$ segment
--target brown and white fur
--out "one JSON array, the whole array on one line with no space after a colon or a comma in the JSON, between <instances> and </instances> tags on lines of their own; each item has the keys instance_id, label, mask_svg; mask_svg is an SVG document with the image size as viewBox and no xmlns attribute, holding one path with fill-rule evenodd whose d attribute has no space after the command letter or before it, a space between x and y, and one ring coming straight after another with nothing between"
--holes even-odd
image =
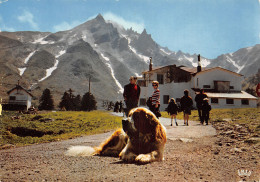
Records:
<instances>
[{"instance_id":1,"label":"brown and white fur","mask_svg":"<svg viewBox=\"0 0 260 182\"><path fill-rule=\"evenodd\" d=\"M69 149L66 154L72 156L88 156L92 155L111 156L119 156L123 161L128 162L135 162L143 164L148 163L155 161L163 161L163 156L164 148L166 141L166 129L152 112L145 108L136 108L131 110L128 117L122 121L123 129L119 129L112 134L109 138L98 147L93 147L74 146Z\"/></svg>"}]
</instances>

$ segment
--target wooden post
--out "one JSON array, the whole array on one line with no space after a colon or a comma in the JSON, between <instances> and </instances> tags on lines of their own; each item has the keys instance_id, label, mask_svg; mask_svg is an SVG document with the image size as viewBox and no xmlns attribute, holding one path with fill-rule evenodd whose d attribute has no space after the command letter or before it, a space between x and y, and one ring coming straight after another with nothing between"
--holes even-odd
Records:
<instances>
[{"instance_id":1,"label":"wooden post","mask_svg":"<svg viewBox=\"0 0 260 182\"><path fill-rule=\"evenodd\" d=\"M91 75L89 78L89 94L91 90Z\"/></svg>"}]
</instances>

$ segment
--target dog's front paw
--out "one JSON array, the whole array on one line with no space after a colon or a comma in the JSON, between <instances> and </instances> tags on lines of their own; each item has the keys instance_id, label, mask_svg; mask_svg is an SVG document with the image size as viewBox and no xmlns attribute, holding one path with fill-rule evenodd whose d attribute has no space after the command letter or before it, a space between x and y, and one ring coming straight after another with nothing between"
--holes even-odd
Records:
<instances>
[{"instance_id":1,"label":"dog's front paw","mask_svg":"<svg viewBox=\"0 0 260 182\"><path fill-rule=\"evenodd\" d=\"M135 161L136 155L134 153L130 152L126 153L128 154L122 152L119 154L119 158L124 161L128 162L132 162Z\"/></svg>"},{"instance_id":2,"label":"dog's front paw","mask_svg":"<svg viewBox=\"0 0 260 182\"><path fill-rule=\"evenodd\" d=\"M135 161L138 163L145 164L151 162L152 162L152 158L151 155L147 154L140 154L136 157Z\"/></svg>"}]
</instances>

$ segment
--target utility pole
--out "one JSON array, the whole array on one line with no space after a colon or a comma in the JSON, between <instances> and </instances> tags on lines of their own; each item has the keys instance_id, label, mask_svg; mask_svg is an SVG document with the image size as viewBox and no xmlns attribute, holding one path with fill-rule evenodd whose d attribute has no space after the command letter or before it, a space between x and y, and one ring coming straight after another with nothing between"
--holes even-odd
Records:
<instances>
[{"instance_id":1,"label":"utility pole","mask_svg":"<svg viewBox=\"0 0 260 182\"><path fill-rule=\"evenodd\" d=\"M89 78L89 94L91 90L91 75Z\"/></svg>"}]
</instances>

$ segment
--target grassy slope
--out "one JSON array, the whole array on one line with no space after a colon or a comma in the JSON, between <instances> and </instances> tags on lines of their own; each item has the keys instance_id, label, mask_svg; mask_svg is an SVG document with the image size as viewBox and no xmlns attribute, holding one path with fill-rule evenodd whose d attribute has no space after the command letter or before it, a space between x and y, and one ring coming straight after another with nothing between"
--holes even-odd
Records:
<instances>
[{"instance_id":1,"label":"grassy slope","mask_svg":"<svg viewBox=\"0 0 260 182\"><path fill-rule=\"evenodd\" d=\"M6 144L24 145L29 144L47 142L54 141L71 138L83 135L88 135L106 132L121 127L121 118L116 116L112 116L109 112L101 111L93 111L91 112L50 112L37 115L20 115L16 113L12 112L4 112L2 117L0 119L0 146ZM19 116L19 119L12 119L13 116ZM26 136L20 136L22 135L28 135Z\"/></svg>"}]
</instances>

